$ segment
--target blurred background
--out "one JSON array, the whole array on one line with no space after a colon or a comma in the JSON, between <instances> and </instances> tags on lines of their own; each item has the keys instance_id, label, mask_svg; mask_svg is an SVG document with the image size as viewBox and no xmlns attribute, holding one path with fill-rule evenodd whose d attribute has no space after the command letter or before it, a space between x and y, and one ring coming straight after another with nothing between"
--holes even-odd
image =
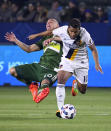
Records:
<instances>
[{"instance_id":1,"label":"blurred background","mask_svg":"<svg viewBox=\"0 0 111 131\"><path fill-rule=\"evenodd\" d=\"M32 54L28 54L20 49L18 46L14 45L14 43L10 43L4 39L4 36L6 32L13 32L16 34L17 38L26 43L27 44L32 44L41 38L39 38L30 41L26 38L31 34L37 33L45 30L45 24L48 18L54 18L58 20L60 24L60 25L64 25L68 23L70 19L74 18L78 18L82 21L82 26L86 28L91 35L93 39L98 50L99 55L100 65L102 66L104 74L101 75L99 72L96 72L94 63L91 52L89 50L89 61L90 65L89 76L89 80L88 87L111 87L111 72L110 74L111 68L111 0L62 0L64 1L58 0L4 0L0 0L0 86L5 86L9 85L14 86L24 86L26 85L18 81L9 74L9 70L12 66L29 63L35 62L39 62L40 57L43 53L43 51L31 53ZM71 87L72 83L73 77L71 77L68 81L66 85ZM54 87L56 84L55 82Z\"/></svg>"}]
</instances>

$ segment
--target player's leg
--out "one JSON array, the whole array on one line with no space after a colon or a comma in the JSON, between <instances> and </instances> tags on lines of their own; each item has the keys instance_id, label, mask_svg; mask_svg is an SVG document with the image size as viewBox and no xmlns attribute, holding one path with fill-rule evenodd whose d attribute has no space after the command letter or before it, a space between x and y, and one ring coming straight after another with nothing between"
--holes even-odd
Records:
<instances>
[{"instance_id":1,"label":"player's leg","mask_svg":"<svg viewBox=\"0 0 111 131\"><path fill-rule=\"evenodd\" d=\"M38 103L42 101L44 99L46 98L44 97L47 97L50 91L49 86L50 85L50 81L46 79L44 79L41 83L41 87L40 85L41 88L38 95L37 96L35 100L36 103Z\"/></svg>"},{"instance_id":2,"label":"player's leg","mask_svg":"<svg viewBox=\"0 0 111 131\"><path fill-rule=\"evenodd\" d=\"M40 93L38 95L35 101L37 103L41 102L45 97L47 97L50 91L49 87L53 85L52 84L57 80L57 73L55 71L41 67L42 69L41 75L40 73L41 78L40 83L41 81L40 89L42 89Z\"/></svg>"},{"instance_id":3,"label":"player's leg","mask_svg":"<svg viewBox=\"0 0 111 131\"><path fill-rule=\"evenodd\" d=\"M12 69L11 67L9 71L12 76L17 77L17 73L15 67L12 67Z\"/></svg>"},{"instance_id":4,"label":"player's leg","mask_svg":"<svg viewBox=\"0 0 111 131\"><path fill-rule=\"evenodd\" d=\"M83 94L87 93L86 92L88 80L88 74L89 66L88 59L84 59L81 64L81 61L76 61L76 64L74 68L74 73L73 74L76 79L76 80L73 81L72 90L72 95L74 96L78 94L78 90Z\"/></svg>"},{"instance_id":5,"label":"player's leg","mask_svg":"<svg viewBox=\"0 0 111 131\"><path fill-rule=\"evenodd\" d=\"M19 73L19 67L21 71L20 72L24 69L21 70L21 66L17 66L15 67L10 68L10 70L9 71L11 75L20 81L27 84L28 85L32 84L31 83L31 81L30 80L26 80L23 78L21 73Z\"/></svg>"},{"instance_id":6,"label":"player's leg","mask_svg":"<svg viewBox=\"0 0 111 131\"><path fill-rule=\"evenodd\" d=\"M83 94L87 93L86 92L87 86L87 84L83 84L78 81L77 80L78 90Z\"/></svg>"},{"instance_id":7,"label":"player's leg","mask_svg":"<svg viewBox=\"0 0 111 131\"><path fill-rule=\"evenodd\" d=\"M73 80L73 83L71 92L72 96L76 96L78 94L78 90L83 94L87 93L86 92L87 86L87 84L82 84L77 80Z\"/></svg>"},{"instance_id":8,"label":"player's leg","mask_svg":"<svg viewBox=\"0 0 111 131\"><path fill-rule=\"evenodd\" d=\"M77 89L83 94L87 93L86 92L88 80L88 68L85 69L85 68L81 69L76 69L75 71L76 73L75 78L76 76L76 80L73 81L72 94L74 97L75 95L75 88L77 91ZM73 91L73 89L74 89L74 90Z\"/></svg>"},{"instance_id":9,"label":"player's leg","mask_svg":"<svg viewBox=\"0 0 111 131\"><path fill-rule=\"evenodd\" d=\"M38 75L37 74L39 71L38 67L39 65L35 63L31 64L27 64L21 65L14 67L13 66L10 70L10 74L15 77L19 80L25 83L29 86L29 89L33 97L33 99L34 101L37 95L38 88L38 84L34 82L35 83L30 83L33 81L40 81L38 79Z\"/></svg>"},{"instance_id":10,"label":"player's leg","mask_svg":"<svg viewBox=\"0 0 111 131\"><path fill-rule=\"evenodd\" d=\"M62 60L60 64L60 68L58 74L57 75L58 83L56 89L56 95L57 101L58 111L56 112L56 116L59 117L61 117L60 114L61 107L64 105L65 95L65 84L68 79L68 78L72 76L73 69L72 66L72 62L70 60L63 58L62 59Z\"/></svg>"},{"instance_id":11,"label":"player's leg","mask_svg":"<svg viewBox=\"0 0 111 131\"><path fill-rule=\"evenodd\" d=\"M59 71L57 77L58 75L58 83L56 89L56 95L57 101L58 111L56 112L56 116L61 118L60 113L61 108L64 104L65 96L65 84L69 77L72 76L72 73L65 71Z\"/></svg>"}]
</instances>

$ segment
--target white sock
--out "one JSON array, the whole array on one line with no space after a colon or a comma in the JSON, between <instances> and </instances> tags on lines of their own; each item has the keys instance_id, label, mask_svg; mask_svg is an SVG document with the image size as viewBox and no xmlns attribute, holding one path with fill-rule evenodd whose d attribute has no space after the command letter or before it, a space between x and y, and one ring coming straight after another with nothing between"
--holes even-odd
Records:
<instances>
[{"instance_id":1,"label":"white sock","mask_svg":"<svg viewBox=\"0 0 111 131\"><path fill-rule=\"evenodd\" d=\"M61 108L64 104L65 96L65 85L63 84L58 84L56 88L56 95L57 101L58 109L61 110Z\"/></svg>"}]
</instances>

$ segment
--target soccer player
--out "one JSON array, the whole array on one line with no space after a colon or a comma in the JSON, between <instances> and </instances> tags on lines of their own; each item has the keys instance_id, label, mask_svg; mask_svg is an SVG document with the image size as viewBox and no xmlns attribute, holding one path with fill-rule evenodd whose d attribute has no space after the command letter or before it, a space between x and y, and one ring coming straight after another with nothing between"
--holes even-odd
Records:
<instances>
[{"instance_id":1,"label":"soccer player","mask_svg":"<svg viewBox=\"0 0 111 131\"><path fill-rule=\"evenodd\" d=\"M74 73L76 80L73 81L72 94L73 96L77 94L77 88L83 94L87 93L86 92L87 85L88 81L88 75L89 65L87 48L86 47L88 46L92 52L93 57L95 62L95 66L96 70L101 72L102 73L103 73L102 69L99 63L98 54L97 50L93 41L90 35L85 28L81 27L81 24L79 20L75 18L73 18L69 24L70 25L66 26L68 25L60 27L52 31L53 35L55 35L55 37L49 39L44 42L45 47L50 42L53 40L62 41L63 43L63 53L60 64L60 68L58 74L57 73L58 79L58 83L56 89L56 93L58 109L59 109L56 114L58 117L62 117L60 115L60 110L63 105L64 105L65 95L65 84L69 77L71 77Z\"/></svg>"},{"instance_id":2,"label":"soccer player","mask_svg":"<svg viewBox=\"0 0 111 131\"><path fill-rule=\"evenodd\" d=\"M38 103L46 97L49 93L49 86L50 86L56 81L57 77L56 75L58 73L53 69L58 68L60 61L61 56L62 54L62 50L60 42L53 41L48 45L50 46L43 46L43 41L53 36L48 35L50 36L44 36L41 40L34 44L30 45L28 45L22 42L16 38L15 34L11 32L12 33L6 33L5 37L8 41L13 42L18 45L21 49L29 53L34 51L38 51L43 49L44 50L44 54L43 55L40 59L40 61L38 64L36 63L20 65L15 67L12 67L10 70L10 74L15 77L19 80L24 82L29 85L30 85L29 87L33 97L33 100L37 103ZM47 22L46 26L47 32L59 27L59 26L58 22L54 19L49 19ZM40 87L43 88L44 88L40 94L38 95L37 96L38 89L38 85L35 83L33 83L31 84L32 81L36 81L41 83ZM32 35L30 37L31 40L33 36L35 37L35 35ZM41 34L41 33L38 35L37 33L36 36L42 35Z\"/></svg>"}]
</instances>

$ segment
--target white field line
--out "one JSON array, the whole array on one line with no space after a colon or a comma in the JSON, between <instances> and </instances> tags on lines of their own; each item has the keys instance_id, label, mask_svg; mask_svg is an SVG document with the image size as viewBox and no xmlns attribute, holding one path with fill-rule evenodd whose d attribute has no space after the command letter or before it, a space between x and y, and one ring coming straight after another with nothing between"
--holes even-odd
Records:
<instances>
[{"instance_id":1,"label":"white field line","mask_svg":"<svg viewBox=\"0 0 111 131\"><path fill-rule=\"evenodd\" d=\"M5 113L3 114L4 113L0 114L0 116L42 116L47 114L45 113L39 113L33 114L35 113L30 114L26 114L18 113L14 113L8 114L10 113ZM103 113L89 114L85 114L87 113L83 114L82 113L80 114L80 113L76 115L78 116L86 116L84 115L89 116L111 116L111 114L109 113ZM52 112L51 114L53 114Z\"/></svg>"}]
</instances>

